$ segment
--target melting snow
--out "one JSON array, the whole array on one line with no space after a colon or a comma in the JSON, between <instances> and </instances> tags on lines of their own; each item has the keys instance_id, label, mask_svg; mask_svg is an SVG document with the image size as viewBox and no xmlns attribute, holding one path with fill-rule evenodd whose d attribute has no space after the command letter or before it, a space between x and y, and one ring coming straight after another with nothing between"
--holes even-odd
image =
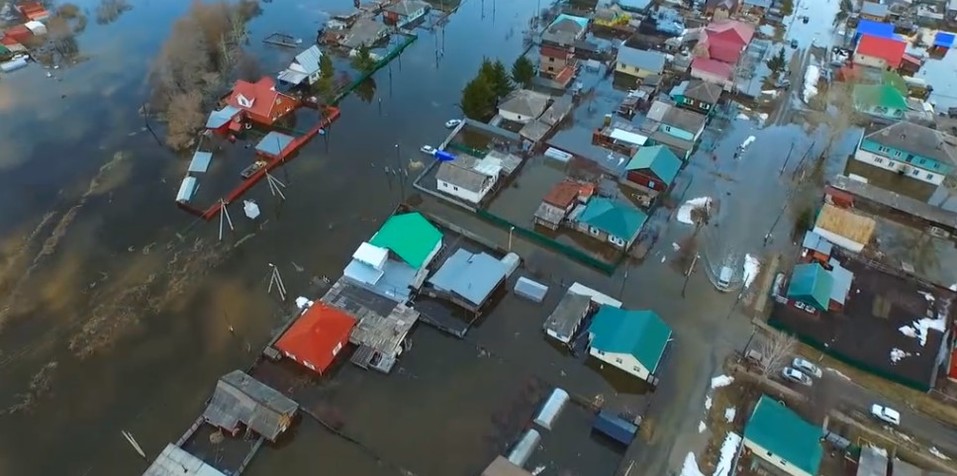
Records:
<instances>
[{"instance_id":1,"label":"melting snow","mask_svg":"<svg viewBox=\"0 0 957 476\"><path fill-rule=\"evenodd\" d=\"M929 330L935 330L943 333L946 328L946 319L942 318L922 318L922 319L915 321L909 326L903 326L899 328L899 331L906 336L919 339L921 346L925 346Z\"/></svg>"},{"instance_id":2,"label":"melting snow","mask_svg":"<svg viewBox=\"0 0 957 476\"><path fill-rule=\"evenodd\" d=\"M680 246L680 245L673 241L672 246L674 250L675 251L679 251L681 247Z\"/></svg>"},{"instance_id":3,"label":"melting snow","mask_svg":"<svg viewBox=\"0 0 957 476\"><path fill-rule=\"evenodd\" d=\"M739 147L742 151L748 147L756 140L755 136L752 135L745 139Z\"/></svg>"},{"instance_id":4,"label":"melting snow","mask_svg":"<svg viewBox=\"0 0 957 476\"><path fill-rule=\"evenodd\" d=\"M893 348L890 352L890 357L891 361L895 363L906 357L913 355L898 348Z\"/></svg>"},{"instance_id":5,"label":"melting snow","mask_svg":"<svg viewBox=\"0 0 957 476\"><path fill-rule=\"evenodd\" d=\"M950 285L948 289L952 291L957 291L957 283Z\"/></svg>"},{"instance_id":6,"label":"melting snow","mask_svg":"<svg viewBox=\"0 0 957 476\"><path fill-rule=\"evenodd\" d=\"M820 78L820 68L814 64L810 64L807 68L804 79L804 88L802 98L805 103L809 103L810 99L817 95L818 91L816 86ZM814 58L812 55L810 61L814 62Z\"/></svg>"},{"instance_id":7,"label":"melting snow","mask_svg":"<svg viewBox=\"0 0 957 476\"><path fill-rule=\"evenodd\" d=\"M699 434L704 432L707 428L707 425L702 421L700 421L698 426L698 430Z\"/></svg>"},{"instance_id":8,"label":"melting snow","mask_svg":"<svg viewBox=\"0 0 957 476\"><path fill-rule=\"evenodd\" d=\"M945 455L939 450L935 447L931 447L929 451L930 453L940 459L945 460L949 460L952 459Z\"/></svg>"},{"instance_id":9,"label":"melting snow","mask_svg":"<svg viewBox=\"0 0 957 476\"><path fill-rule=\"evenodd\" d=\"M743 113L739 113L736 117L736 119L741 120L749 120L750 118L749 116Z\"/></svg>"},{"instance_id":10,"label":"melting snow","mask_svg":"<svg viewBox=\"0 0 957 476\"><path fill-rule=\"evenodd\" d=\"M705 476L700 470L698 466L693 452L689 452L684 461L680 476Z\"/></svg>"},{"instance_id":11,"label":"melting snow","mask_svg":"<svg viewBox=\"0 0 957 476\"><path fill-rule=\"evenodd\" d=\"M913 338L916 338L917 336L915 329L912 327L906 325L899 328L899 331L906 336Z\"/></svg>"},{"instance_id":12,"label":"melting snow","mask_svg":"<svg viewBox=\"0 0 957 476\"><path fill-rule=\"evenodd\" d=\"M734 419L736 415L736 408L734 407L730 407L725 410L724 414L725 420L729 423L733 423Z\"/></svg>"},{"instance_id":13,"label":"melting snow","mask_svg":"<svg viewBox=\"0 0 957 476\"><path fill-rule=\"evenodd\" d=\"M723 375L712 378L711 383L711 388L713 389L727 386L731 384L734 380L734 378L726 375Z\"/></svg>"},{"instance_id":14,"label":"melting snow","mask_svg":"<svg viewBox=\"0 0 957 476\"><path fill-rule=\"evenodd\" d=\"M729 432L726 437L721 447L719 460L717 465L713 474L715 476L726 476L731 473L734 460L741 442L741 436L733 432Z\"/></svg>"},{"instance_id":15,"label":"melting snow","mask_svg":"<svg viewBox=\"0 0 957 476\"><path fill-rule=\"evenodd\" d=\"M757 276L760 270L760 261L756 258L749 254L746 254L744 264L744 287L749 288Z\"/></svg>"},{"instance_id":16,"label":"melting snow","mask_svg":"<svg viewBox=\"0 0 957 476\"><path fill-rule=\"evenodd\" d=\"M918 293L922 295L929 303L934 303L935 299L935 298L931 293L923 291L918 291Z\"/></svg>"},{"instance_id":17,"label":"melting snow","mask_svg":"<svg viewBox=\"0 0 957 476\"><path fill-rule=\"evenodd\" d=\"M711 197L698 197L690 200L681 205L677 213L677 220L682 223L693 225L694 223L691 216L692 210L700 208L710 208L712 201Z\"/></svg>"},{"instance_id":18,"label":"melting snow","mask_svg":"<svg viewBox=\"0 0 957 476\"><path fill-rule=\"evenodd\" d=\"M710 410L712 408L712 404L713 404L711 396L707 396L706 399L705 403L704 405L706 410Z\"/></svg>"}]
</instances>

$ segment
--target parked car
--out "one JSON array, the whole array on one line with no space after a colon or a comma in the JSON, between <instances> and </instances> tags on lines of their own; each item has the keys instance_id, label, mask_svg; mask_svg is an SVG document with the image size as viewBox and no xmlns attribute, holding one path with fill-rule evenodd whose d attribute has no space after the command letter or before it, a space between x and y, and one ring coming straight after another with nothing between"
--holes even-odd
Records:
<instances>
[{"instance_id":1,"label":"parked car","mask_svg":"<svg viewBox=\"0 0 957 476\"><path fill-rule=\"evenodd\" d=\"M791 366L796 369L809 376L817 378L822 378L822 372L820 368L812 363L800 357L797 357L792 360Z\"/></svg>"},{"instance_id":2,"label":"parked car","mask_svg":"<svg viewBox=\"0 0 957 476\"><path fill-rule=\"evenodd\" d=\"M871 408L871 414L876 418L886 423L896 426L900 425L900 413L897 411L891 408L877 404L873 404Z\"/></svg>"},{"instance_id":3,"label":"parked car","mask_svg":"<svg viewBox=\"0 0 957 476\"><path fill-rule=\"evenodd\" d=\"M727 292L731 290L731 281L733 277L733 269L729 266L722 266L718 273L717 280L715 285L718 290L723 292Z\"/></svg>"},{"instance_id":4,"label":"parked car","mask_svg":"<svg viewBox=\"0 0 957 476\"><path fill-rule=\"evenodd\" d=\"M462 121L461 119L451 119L445 122L445 127L449 129L452 129L456 127L463 122Z\"/></svg>"},{"instance_id":5,"label":"parked car","mask_svg":"<svg viewBox=\"0 0 957 476\"><path fill-rule=\"evenodd\" d=\"M791 367L785 367L782 371L782 376L785 380L807 386L812 386L812 380L806 375L800 371L795 369Z\"/></svg>"},{"instance_id":6,"label":"parked car","mask_svg":"<svg viewBox=\"0 0 957 476\"><path fill-rule=\"evenodd\" d=\"M429 145L423 145L420 149L420 151L428 155L435 155L435 154L437 150L433 147Z\"/></svg>"},{"instance_id":7,"label":"parked car","mask_svg":"<svg viewBox=\"0 0 957 476\"><path fill-rule=\"evenodd\" d=\"M790 47L795 50L798 46L798 42L796 39L792 39L790 43Z\"/></svg>"}]
</instances>

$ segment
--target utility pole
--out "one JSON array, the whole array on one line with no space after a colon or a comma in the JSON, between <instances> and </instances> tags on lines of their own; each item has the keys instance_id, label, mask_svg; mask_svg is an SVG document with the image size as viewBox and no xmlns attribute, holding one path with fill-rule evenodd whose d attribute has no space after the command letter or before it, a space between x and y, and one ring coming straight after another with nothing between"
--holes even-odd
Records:
<instances>
[{"instance_id":1,"label":"utility pole","mask_svg":"<svg viewBox=\"0 0 957 476\"><path fill-rule=\"evenodd\" d=\"M398 178L400 186L400 203L404 202L405 197L404 182L404 175L403 177L404 169L402 166L400 157L401 153L400 145L395 143L394 150L395 148L396 171Z\"/></svg>"},{"instance_id":2,"label":"utility pole","mask_svg":"<svg viewBox=\"0 0 957 476\"><path fill-rule=\"evenodd\" d=\"M795 143L793 139L792 138L791 146L790 146L788 154L784 163L779 173L779 176L783 174L789 161L793 151Z\"/></svg>"},{"instance_id":3,"label":"utility pole","mask_svg":"<svg viewBox=\"0 0 957 476\"><path fill-rule=\"evenodd\" d=\"M696 253L686 273L681 292L681 296L684 298L685 296L686 288L691 275L693 271L697 261L701 255Z\"/></svg>"}]
</instances>

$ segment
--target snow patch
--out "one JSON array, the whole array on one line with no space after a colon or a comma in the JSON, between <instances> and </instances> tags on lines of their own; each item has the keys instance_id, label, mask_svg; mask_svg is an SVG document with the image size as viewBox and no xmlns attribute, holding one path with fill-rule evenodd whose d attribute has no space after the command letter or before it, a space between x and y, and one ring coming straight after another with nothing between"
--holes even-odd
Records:
<instances>
[{"instance_id":1,"label":"snow patch","mask_svg":"<svg viewBox=\"0 0 957 476\"><path fill-rule=\"evenodd\" d=\"M913 327L905 325L905 326L900 327L899 330L902 334L908 337L915 338L917 337L916 331Z\"/></svg>"},{"instance_id":2,"label":"snow patch","mask_svg":"<svg viewBox=\"0 0 957 476\"><path fill-rule=\"evenodd\" d=\"M709 197L698 197L690 200L681 205L677 213L677 220L682 223L693 225L694 221L691 216L693 210L702 208L709 209L712 203L712 199Z\"/></svg>"},{"instance_id":3,"label":"snow patch","mask_svg":"<svg viewBox=\"0 0 957 476\"><path fill-rule=\"evenodd\" d=\"M957 283L950 285L948 289L952 291L957 291Z\"/></svg>"},{"instance_id":4,"label":"snow patch","mask_svg":"<svg viewBox=\"0 0 957 476\"><path fill-rule=\"evenodd\" d=\"M712 389L724 387L730 385L734 381L733 377L725 375L722 375L712 378L711 383L711 387Z\"/></svg>"},{"instance_id":5,"label":"snow patch","mask_svg":"<svg viewBox=\"0 0 957 476\"><path fill-rule=\"evenodd\" d=\"M710 395L706 397L706 400L704 405L706 410L710 410L712 408L713 402L711 397Z\"/></svg>"},{"instance_id":6,"label":"snow patch","mask_svg":"<svg viewBox=\"0 0 957 476\"><path fill-rule=\"evenodd\" d=\"M931 293L923 291L918 291L918 294L920 294L931 304L935 302L935 298Z\"/></svg>"},{"instance_id":7,"label":"snow patch","mask_svg":"<svg viewBox=\"0 0 957 476\"><path fill-rule=\"evenodd\" d=\"M736 117L737 120L749 120L750 118L749 116L743 113L739 113Z\"/></svg>"},{"instance_id":8,"label":"snow patch","mask_svg":"<svg viewBox=\"0 0 957 476\"><path fill-rule=\"evenodd\" d=\"M676 252L680 250L681 249L680 245L675 242L673 242L672 245L673 248Z\"/></svg>"},{"instance_id":9,"label":"snow patch","mask_svg":"<svg viewBox=\"0 0 957 476\"><path fill-rule=\"evenodd\" d=\"M840 371L836 369L832 368L827 368L826 370L836 375L845 380L851 381L850 377L844 374Z\"/></svg>"},{"instance_id":10,"label":"snow patch","mask_svg":"<svg viewBox=\"0 0 957 476\"><path fill-rule=\"evenodd\" d=\"M713 476L728 476L732 472L734 459L736 455L740 444L742 440L740 435L733 432L729 432L726 437L721 447L719 460L714 472Z\"/></svg>"},{"instance_id":11,"label":"snow patch","mask_svg":"<svg viewBox=\"0 0 957 476\"><path fill-rule=\"evenodd\" d=\"M693 452L689 452L684 461L680 475L683 476L705 476L700 470L697 463Z\"/></svg>"},{"instance_id":12,"label":"snow patch","mask_svg":"<svg viewBox=\"0 0 957 476\"><path fill-rule=\"evenodd\" d=\"M753 283L760 271L760 261L756 258L749 254L746 254L744 264L744 287L749 288Z\"/></svg>"},{"instance_id":13,"label":"snow patch","mask_svg":"<svg viewBox=\"0 0 957 476\"><path fill-rule=\"evenodd\" d=\"M704 432L707 428L707 426L704 421L700 421L698 426L698 430L699 434Z\"/></svg>"},{"instance_id":14,"label":"snow patch","mask_svg":"<svg viewBox=\"0 0 957 476\"><path fill-rule=\"evenodd\" d=\"M734 419L736 415L736 408L734 407L730 407L725 410L724 414L725 420L729 423L733 423Z\"/></svg>"},{"instance_id":15,"label":"snow patch","mask_svg":"<svg viewBox=\"0 0 957 476\"><path fill-rule=\"evenodd\" d=\"M913 355L898 348L893 348L890 352L890 360L895 363L906 357Z\"/></svg>"},{"instance_id":16,"label":"snow patch","mask_svg":"<svg viewBox=\"0 0 957 476\"><path fill-rule=\"evenodd\" d=\"M745 139L739 147L739 149L743 151L744 150L748 148L756 139L756 137L752 135Z\"/></svg>"},{"instance_id":17,"label":"snow patch","mask_svg":"<svg viewBox=\"0 0 957 476\"><path fill-rule=\"evenodd\" d=\"M906 336L919 339L921 346L925 346L929 330L935 330L943 333L946 328L946 319L940 318L922 318L922 319L915 321L909 326L903 326L899 328L899 331Z\"/></svg>"},{"instance_id":18,"label":"snow patch","mask_svg":"<svg viewBox=\"0 0 957 476\"><path fill-rule=\"evenodd\" d=\"M931 447L929 451L930 453L940 459L947 461L949 461L951 458L945 455L939 450L935 447Z\"/></svg>"},{"instance_id":19,"label":"snow patch","mask_svg":"<svg viewBox=\"0 0 957 476\"><path fill-rule=\"evenodd\" d=\"M810 64L807 68L804 79L804 87L802 96L803 102L808 103L814 96L818 95L817 84L820 79L820 68L814 64ZM814 57L810 57L812 63L814 61Z\"/></svg>"}]
</instances>

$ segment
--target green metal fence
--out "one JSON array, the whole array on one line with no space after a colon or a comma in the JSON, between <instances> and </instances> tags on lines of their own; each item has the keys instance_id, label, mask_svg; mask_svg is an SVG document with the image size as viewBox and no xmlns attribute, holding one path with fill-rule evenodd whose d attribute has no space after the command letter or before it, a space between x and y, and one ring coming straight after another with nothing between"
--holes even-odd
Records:
<instances>
[{"instance_id":1,"label":"green metal fence","mask_svg":"<svg viewBox=\"0 0 957 476\"><path fill-rule=\"evenodd\" d=\"M405 41L392 50L383 58L377 62L371 70L360 75L357 79L352 82L341 91L337 95L332 102L332 105L338 105L340 101L346 97L362 83L380 69L386 66L390 61L396 57L417 39L417 35L407 35Z\"/></svg>"},{"instance_id":2,"label":"green metal fence","mask_svg":"<svg viewBox=\"0 0 957 476\"><path fill-rule=\"evenodd\" d=\"M580 250L572 246L558 242L547 236L533 230L515 224L506 219L493 214L486 210L482 209L477 209L476 214L480 217L490 222L495 225L505 229L513 229L516 233L532 241L552 249L582 263L595 268L607 274L612 274L621 260L621 258L614 263L608 263L595 258Z\"/></svg>"},{"instance_id":3,"label":"green metal fence","mask_svg":"<svg viewBox=\"0 0 957 476\"><path fill-rule=\"evenodd\" d=\"M472 148L460 143L452 141L446 145L446 149L450 149L465 153L473 156L479 158L483 158L487 155L489 151L484 149L480 149Z\"/></svg>"}]
</instances>

